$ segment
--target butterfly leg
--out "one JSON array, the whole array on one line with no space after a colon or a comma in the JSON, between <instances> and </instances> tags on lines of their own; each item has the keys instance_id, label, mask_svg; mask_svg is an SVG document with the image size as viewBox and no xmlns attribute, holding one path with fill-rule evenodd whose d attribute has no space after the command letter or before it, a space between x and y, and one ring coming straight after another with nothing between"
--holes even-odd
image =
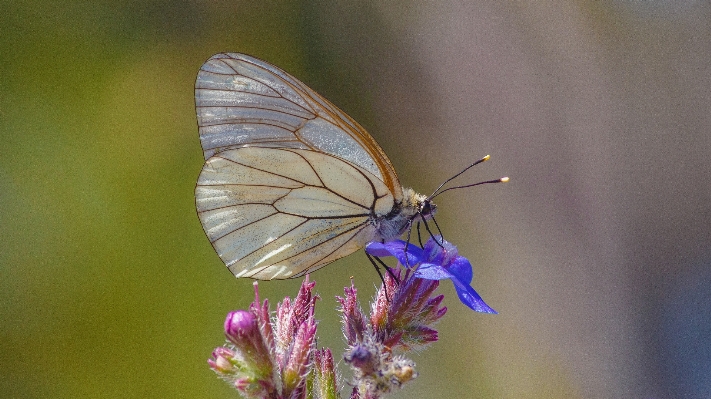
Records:
<instances>
[{"instance_id":1,"label":"butterfly leg","mask_svg":"<svg viewBox=\"0 0 711 399\"><path fill-rule=\"evenodd\" d=\"M407 228L408 232L405 249L404 252L405 252L406 268L410 268L409 262L409 258L407 255L407 249L409 248L411 236L412 226L412 219L410 219L407 224ZM418 233L419 235L419 230Z\"/></svg>"},{"instance_id":2,"label":"butterfly leg","mask_svg":"<svg viewBox=\"0 0 711 399\"><path fill-rule=\"evenodd\" d=\"M427 222L423 217L422 220L426 230L430 235L433 239L434 237L434 235L430 229ZM444 248L441 242L436 239L434 240L437 244L439 247Z\"/></svg>"},{"instance_id":3,"label":"butterfly leg","mask_svg":"<svg viewBox=\"0 0 711 399\"><path fill-rule=\"evenodd\" d=\"M444 242L444 238L440 228L434 217L435 216L432 216L432 220L434 223L441 238L442 242Z\"/></svg>"},{"instance_id":4,"label":"butterfly leg","mask_svg":"<svg viewBox=\"0 0 711 399\"><path fill-rule=\"evenodd\" d=\"M396 283L398 286L400 283L400 279L393 273L392 268L386 265L379 257L375 257L375 260L386 270L389 275Z\"/></svg>"},{"instance_id":5,"label":"butterfly leg","mask_svg":"<svg viewBox=\"0 0 711 399\"><path fill-rule=\"evenodd\" d=\"M378 274L383 284L383 289L384 287L386 297L389 298L386 282L378 264L376 264L376 261L385 269L393 280L399 285L400 282L397 276L395 276L390 267L389 267L379 258L366 253L366 255Z\"/></svg>"}]
</instances>

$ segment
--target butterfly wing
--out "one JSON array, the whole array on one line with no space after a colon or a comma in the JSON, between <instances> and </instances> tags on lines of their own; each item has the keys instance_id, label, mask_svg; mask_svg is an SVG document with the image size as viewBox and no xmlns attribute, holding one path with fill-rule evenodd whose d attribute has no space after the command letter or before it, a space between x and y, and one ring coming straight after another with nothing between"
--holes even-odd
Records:
<instances>
[{"instance_id":1,"label":"butterfly wing","mask_svg":"<svg viewBox=\"0 0 711 399\"><path fill-rule=\"evenodd\" d=\"M218 254L236 276L263 279L280 279L300 276L353 252L372 239L376 227L368 220L373 215L382 216L391 211L395 202L402 200L402 190L392 165L374 139L359 125L336 107L286 72L257 59L239 54L217 54L206 62L199 72L196 84L196 107L201 140L206 161L196 187L196 205L203 228Z\"/></svg>"},{"instance_id":2,"label":"butterfly wing","mask_svg":"<svg viewBox=\"0 0 711 399\"><path fill-rule=\"evenodd\" d=\"M213 56L201 67L196 82L196 110L201 142L206 160L217 152L250 144L259 144L265 146L309 149L327 153L348 161L368 171L385 183L398 202L402 199L402 190L394 168L384 152L371 136L356 122L341 110L297 79L277 67L250 56L234 53L221 53Z\"/></svg>"},{"instance_id":3,"label":"butterfly wing","mask_svg":"<svg viewBox=\"0 0 711 399\"><path fill-rule=\"evenodd\" d=\"M220 152L207 159L196 185L196 204L199 216L208 237L219 256L236 276L263 279L281 279L299 276L323 266L364 246L373 237L375 226L367 222L372 213L384 214L392 208L393 198L387 187L368 171L330 155L314 151L288 148L266 148L249 146Z\"/></svg>"}]
</instances>

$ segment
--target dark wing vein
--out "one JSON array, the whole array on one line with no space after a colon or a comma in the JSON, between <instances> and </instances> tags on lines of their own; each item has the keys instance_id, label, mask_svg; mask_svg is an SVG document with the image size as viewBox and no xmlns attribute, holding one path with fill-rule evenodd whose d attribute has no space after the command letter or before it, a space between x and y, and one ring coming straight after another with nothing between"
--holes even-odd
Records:
<instances>
[{"instance_id":1,"label":"dark wing vein","mask_svg":"<svg viewBox=\"0 0 711 399\"><path fill-rule=\"evenodd\" d=\"M280 263L296 257L302 254L307 251L312 251L317 248L324 245L333 240L343 235L353 231L362 229L366 222L364 222L358 225L357 225L326 240L283 259L280 260ZM302 275L306 272L310 271L311 267L316 264L327 258L336 252L352 239L358 233L356 231L351 238L350 238L331 252L315 261L310 262L310 265L305 268L304 272L300 272L299 274L289 277L291 278L298 277ZM254 275L273 265L266 265L255 272L249 274Z\"/></svg>"},{"instance_id":2,"label":"dark wing vein","mask_svg":"<svg viewBox=\"0 0 711 399\"><path fill-rule=\"evenodd\" d=\"M209 209L205 209L201 211L197 211L198 214L220 210L242 206L251 205L269 205L273 207L275 202L288 195L288 193L278 198L272 203L258 202L241 203L222 206L214 208ZM295 216L300 216L298 215L292 215ZM282 213L284 212L279 212Z\"/></svg>"},{"instance_id":3,"label":"dark wing vein","mask_svg":"<svg viewBox=\"0 0 711 399\"><path fill-rule=\"evenodd\" d=\"M291 277L291 278L295 278L300 277L307 273L317 270L318 268L314 269L313 267L339 250L356 236L365 223L354 227L320 244L318 246L325 244L329 241L348 233L358 228L358 231L353 232L352 236L342 244L328 254L322 257L317 261L311 263L311 265L306 268L302 271ZM323 264L319 268L324 266L327 264Z\"/></svg>"},{"instance_id":4,"label":"dark wing vein","mask_svg":"<svg viewBox=\"0 0 711 399\"><path fill-rule=\"evenodd\" d=\"M253 184L231 183L219 183L217 184L198 184L195 186L200 187L211 187L232 186L255 187L277 188L286 189L292 190L294 188L290 188L281 186L277 186L258 184Z\"/></svg>"},{"instance_id":5,"label":"dark wing vein","mask_svg":"<svg viewBox=\"0 0 711 399\"><path fill-rule=\"evenodd\" d=\"M280 109L275 109L262 107L258 106L236 105L201 105L196 108L233 108L256 109L276 112L280 113L298 118L307 120L311 120L316 119L319 115L311 113L314 117L306 117L302 115L298 115L293 113L290 113ZM204 126L212 126L210 125L201 125Z\"/></svg>"},{"instance_id":6,"label":"dark wing vein","mask_svg":"<svg viewBox=\"0 0 711 399\"><path fill-rule=\"evenodd\" d=\"M313 114L318 114L312 109L305 109L302 105L295 102L285 97L269 83L273 83L268 81L261 81L255 77L249 76L244 75L238 72L228 63L221 59L220 61L226 65L235 72L235 75L242 76L248 79L255 81L268 87L275 91L282 99L291 103L300 108ZM273 72L266 69L261 66L254 63L239 59L233 58L227 54L229 59L236 60L239 62L243 62L248 63L253 66L267 72L267 75L275 76ZM285 83L287 83L293 90L293 86L282 77L278 76L279 79Z\"/></svg>"},{"instance_id":7,"label":"dark wing vein","mask_svg":"<svg viewBox=\"0 0 711 399\"><path fill-rule=\"evenodd\" d=\"M216 157L218 157L222 159L238 165L243 166L247 168L263 172L269 174L287 179L302 184L302 185L311 187L313 186L303 182L302 182L293 178L289 177L276 173L262 169L252 166L241 163L233 160L216 155ZM285 188L287 187L282 187Z\"/></svg>"},{"instance_id":8,"label":"dark wing vein","mask_svg":"<svg viewBox=\"0 0 711 399\"><path fill-rule=\"evenodd\" d=\"M356 202L330 189L323 181L318 173L308 160L296 151L292 151L288 149L284 149L284 151L290 152L294 153L298 155L308 164L319 179L323 187L335 195L353 204L366 209L374 210L375 204L376 199L378 198L376 189L371 180L358 168L352 165L347 161L324 152L318 151L322 154L344 162L349 166L361 174L364 178L370 184L374 199L374 200L370 207L364 205Z\"/></svg>"},{"instance_id":9,"label":"dark wing vein","mask_svg":"<svg viewBox=\"0 0 711 399\"><path fill-rule=\"evenodd\" d=\"M252 221L227 232L219 237L215 238L212 242L213 244L222 239L234 233L235 232L253 224L257 223L261 221L269 218L277 214L279 214L279 213L275 208L275 212L257 220ZM269 205L267 204L261 204L264 205Z\"/></svg>"}]
</instances>

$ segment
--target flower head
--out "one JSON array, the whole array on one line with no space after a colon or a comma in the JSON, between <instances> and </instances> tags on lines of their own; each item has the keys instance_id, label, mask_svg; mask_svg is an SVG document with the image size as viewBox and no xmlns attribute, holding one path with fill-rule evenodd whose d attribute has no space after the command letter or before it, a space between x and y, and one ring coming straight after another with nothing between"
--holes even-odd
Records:
<instances>
[{"instance_id":1,"label":"flower head","mask_svg":"<svg viewBox=\"0 0 711 399\"><path fill-rule=\"evenodd\" d=\"M304 390L305 377L310 370L311 352L315 344L317 325L314 316L315 303L319 296L311 294L316 282L310 282L308 274L293 302L288 296L277 307L275 327L274 329L276 338L275 346L276 360L282 373L283 389L286 396L298 397L298 393Z\"/></svg>"},{"instance_id":2,"label":"flower head","mask_svg":"<svg viewBox=\"0 0 711 399\"><path fill-rule=\"evenodd\" d=\"M459 255L456 246L438 236L432 236L422 249L401 240L392 241L384 243L372 242L366 246L366 253L379 257L394 256L403 265L412 268L416 267L414 275L422 279L433 280L451 279L461 302L477 312L497 314L497 312L486 304L474 289L470 286L473 276L471 263L465 258Z\"/></svg>"},{"instance_id":3,"label":"flower head","mask_svg":"<svg viewBox=\"0 0 711 399\"><path fill-rule=\"evenodd\" d=\"M212 358L207 361L210 367L222 378L231 384L247 398L257 398L273 396L277 390L273 377L274 365L268 348L259 329L257 318L254 314L248 311L238 310L229 313L224 324L225 333L229 346L220 347L213 350Z\"/></svg>"},{"instance_id":4,"label":"flower head","mask_svg":"<svg viewBox=\"0 0 711 399\"><path fill-rule=\"evenodd\" d=\"M228 345L215 349L208 364L220 377L230 383L246 398L303 398L306 388L306 378L311 369L316 332L316 322L314 318L314 307L317 296L311 294L315 284L307 276L302 285L299 293L293 301L287 297L277 307L275 321L270 320L270 313L268 301L260 303L257 287L255 282L255 300L250 306L249 310L238 310L229 313L225 321L224 327Z\"/></svg>"},{"instance_id":5,"label":"flower head","mask_svg":"<svg viewBox=\"0 0 711 399\"><path fill-rule=\"evenodd\" d=\"M397 353L415 349L421 349L438 340L437 331L432 327L446 312L446 307L440 306L444 296L432 296L439 282L415 277L412 270L394 270L384 276L384 282L373 300L369 317L364 316L357 299L357 291L353 285L344 289L345 296L337 298L341 305L340 309L344 335L348 344L343 360L352 368L354 376L352 383L354 390L350 398L377 398L397 388L416 377L415 362Z\"/></svg>"},{"instance_id":6,"label":"flower head","mask_svg":"<svg viewBox=\"0 0 711 399\"><path fill-rule=\"evenodd\" d=\"M347 347L342 359L353 371L351 399L378 399L417 377L415 362L404 356L409 351L423 349L439 339L435 325L448 309L442 305L443 295L434 295L440 280L451 279L461 301L477 312L495 313L470 286L473 276L471 263L459 254L455 246L435 235L421 248L399 241L384 243L370 243L365 247L368 254L381 257L394 256L404 268L389 269L383 277L383 283L371 303L369 314L364 313L357 298L357 290L353 282L345 288L343 297L337 297ZM318 296L312 293L314 285L307 274L295 299L287 297L277 305L276 313L272 314L267 300L261 302L255 282L255 299L248 309L230 312L223 325L228 344L214 350L208 364L223 379L232 385L244 398L289 399L339 399L339 377L335 370L332 353L328 348L317 349L314 309Z\"/></svg>"},{"instance_id":7,"label":"flower head","mask_svg":"<svg viewBox=\"0 0 711 399\"><path fill-rule=\"evenodd\" d=\"M413 349L419 350L438 340L438 332L433 328L436 323L446 312L448 308L441 306L443 295L432 296L440 281L423 279L416 277L412 270L393 270L394 279L390 274L385 276L384 286L378 292L372 306L370 320L372 329L378 340L389 348L404 351Z\"/></svg>"}]
</instances>

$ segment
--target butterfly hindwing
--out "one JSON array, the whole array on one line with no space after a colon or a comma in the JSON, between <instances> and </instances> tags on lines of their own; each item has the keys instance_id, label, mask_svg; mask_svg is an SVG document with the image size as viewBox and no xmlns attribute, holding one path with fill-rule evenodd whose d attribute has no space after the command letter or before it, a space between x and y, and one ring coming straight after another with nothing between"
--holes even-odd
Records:
<instances>
[{"instance_id":1,"label":"butterfly hindwing","mask_svg":"<svg viewBox=\"0 0 711 399\"><path fill-rule=\"evenodd\" d=\"M289 278L313 270L360 248L372 237L374 227L368 222L374 211L392 209L393 198L385 184L365 170L333 156L315 151L285 148L242 147L217 153L207 160L199 177L195 192L198 214L208 237L221 258L236 276L269 279Z\"/></svg>"}]
</instances>

